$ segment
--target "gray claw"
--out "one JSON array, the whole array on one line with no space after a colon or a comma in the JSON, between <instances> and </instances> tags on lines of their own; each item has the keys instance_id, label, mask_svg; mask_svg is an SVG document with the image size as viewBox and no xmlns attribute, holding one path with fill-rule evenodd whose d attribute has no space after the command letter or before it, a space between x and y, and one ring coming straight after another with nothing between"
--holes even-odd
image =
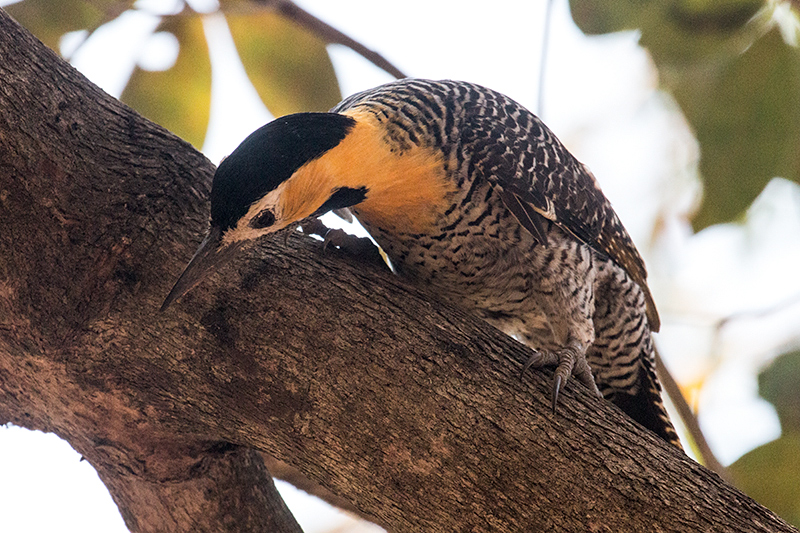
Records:
<instances>
[{"instance_id":1,"label":"gray claw","mask_svg":"<svg viewBox=\"0 0 800 533\"><path fill-rule=\"evenodd\" d=\"M553 382L552 403L554 413L557 408L558 397L562 386L573 376L597 395L601 396L593 377L591 369L585 359L583 346L578 343L574 342L556 351L536 351L522 367L520 378L532 367L556 366Z\"/></svg>"},{"instance_id":2,"label":"gray claw","mask_svg":"<svg viewBox=\"0 0 800 533\"><path fill-rule=\"evenodd\" d=\"M335 246L333 247L341 246L346 238L346 234L340 229L329 229L325 234L323 240L323 252L327 251L328 246L332 244Z\"/></svg>"},{"instance_id":3,"label":"gray claw","mask_svg":"<svg viewBox=\"0 0 800 533\"><path fill-rule=\"evenodd\" d=\"M553 414L555 414L557 410L557 406L559 393L562 382L562 377L557 373L554 378L552 396L552 406Z\"/></svg>"},{"instance_id":4,"label":"gray claw","mask_svg":"<svg viewBox=\"0 0 800 533\"><path fill-rule=\"evenodd\" d=\"M520 375L520 379L522 380L529 369L538 363L543 357L539 352L535 352L527 361L523 366Z\"/></svg>"}]
</instances>

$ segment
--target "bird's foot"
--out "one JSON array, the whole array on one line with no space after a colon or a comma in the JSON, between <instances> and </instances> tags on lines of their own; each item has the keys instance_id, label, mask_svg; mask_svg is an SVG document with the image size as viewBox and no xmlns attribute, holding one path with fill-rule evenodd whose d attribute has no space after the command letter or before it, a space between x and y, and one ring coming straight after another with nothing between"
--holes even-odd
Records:
<instances>
[{"instance_id":1,"label":"bird's foot","mask_svg":"<svg viewBox=\"0 0 800 533\"><path fill-rule=\"evenodd\" d=\"M356 236L348 233L340 229L333 229L329 228L318 219L311 219L300 226L304 234L317 235L323 238L323 252L331 246L359 259L359 261L379 264L384 267L387 267L378 248L369 238Z\"/></svg>"},{"instance_id":2,"label":"bird's foot","mask_svg":"<svg viewBox=\"0 0 800 533\"><path fill-rule=\"evenodd\" d=\"M596 384L590 368L585 356L585 349L582 343L574 341L565 347L554 351L538 351L524 364L521 375L531 368L540 368L548 366L556 366L552 389L552 407L554 412L556 411L559 393L561 388L571 376L575 376L578 380L597 395L602 397Z\"/></svg>"},{"instance_id":3,"label":"bird's foot","mask_svg":"<svg viewBox=\"0 0 800 533\"><path fill-rule=\"evenodd\" d=\"M318 218L311 218L306 220L300 224L300 228L304 234L309 235L316 235L324 239L325 235L331 230Z\"/></svg>"}]
</instances>

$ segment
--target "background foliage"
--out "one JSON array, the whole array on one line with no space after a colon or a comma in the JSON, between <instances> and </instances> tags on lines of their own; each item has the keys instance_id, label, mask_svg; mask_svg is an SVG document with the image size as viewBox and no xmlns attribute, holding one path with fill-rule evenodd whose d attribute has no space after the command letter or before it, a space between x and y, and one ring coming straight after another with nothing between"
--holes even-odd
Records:
<instances>
[{"instance_id":1,"label":"background foliage","mask_svg":"<svg viewBox=\"0 0 800 533\"><path fill-rule=\"evenodd\" d=\"M692 219L696 231L715 224L741 219L747 209L772 178L778 176L800 183L800 53L797 48L798 30L796 17L784 12L789 5L755 0L638 2L632 1L570 0L574 21L586 34L601 34L625 30L638 30L641 35L640 43L648 49L658 69L662 87L675 98L693 129L701 147L700 171L703 182L703 199Z\"/></svg>"},{"instance_id":2,"label":"background foliage","mask_svg":"<svg viewBox=\"0 0 800 533\"><path fill-rule=\"evenodd\" d=\"M277 12L275 2L251 2L232 0L221 0L218 12L223 13L234 40L239 57L251 81L267 108L275 116L304 111L326 111L341 100L337 78L325 47L326 43L317 35ZM210 14L199 12L182 2L174 2L174 11L160 15L161 20L154 33L164 32L174 37L179 48L175 63L163 70L148 70L139 63L129 78L121 99L146 117L166 127L201 149L209 124L212 84L211 65L202 19ZM69 32L80 32L76 37L83 43L105 24L125 15L129 10L149 10L133 1L100 0L96 1L70 0L63 2L48 0L26 0L6 7L7 11L52 49L59 50L62 37Z\"/></svg>"}]
</instances>

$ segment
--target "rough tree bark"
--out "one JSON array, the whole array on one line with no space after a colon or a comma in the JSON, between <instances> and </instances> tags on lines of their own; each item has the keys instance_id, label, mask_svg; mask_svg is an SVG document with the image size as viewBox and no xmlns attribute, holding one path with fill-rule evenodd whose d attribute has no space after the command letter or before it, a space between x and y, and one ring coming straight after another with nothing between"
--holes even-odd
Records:
<instances>
[{"instance_id":1,"label":"rough tree bark","mask_svg":"<svg viewBox=\"0 0 800 533\"><path fill-rule=\"evenodd\" d=\"M784 522L572 382L563 392L557 417L548 408L549 371L519 380L520 365L531 353L517 342L383 271L366 268L297 234L287 242L263 242L162 315L156 309L205 232L212 165L192 148L97 89L0 11L0 421L59 434L96 467L132 531L299 531L281 503L257 449L288 463L393 531L793 531Z\"/></svg>"}]
</instances>

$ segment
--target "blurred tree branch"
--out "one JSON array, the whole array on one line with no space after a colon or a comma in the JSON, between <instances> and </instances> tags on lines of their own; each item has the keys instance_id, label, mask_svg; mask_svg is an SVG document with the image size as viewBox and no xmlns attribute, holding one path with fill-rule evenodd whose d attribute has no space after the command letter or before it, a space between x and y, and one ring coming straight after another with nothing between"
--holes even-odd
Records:
<instances>
[{"instance_id":1,"label":"blurred tree branch","mask_svg":"<svg viewBox=\"0 0 800 533\"><path fill-rule=\"evenodd\" d=\"M368 48L359 42L304 10L289 0L254 0L255 2L270 5L282 15L310 31L329 44L338 44L348 47L375 65L398 79L407 77L404 73L377 52Z\"/></svg>"},{"instance_id":2,"label":"blurred tree branch","mask_svg":"<svg viewBox=\"0 0 800 533\"><path fill-rule=\"evenodd\" d=\"M527 348L483 323L433 299L389 273L355 264L333 251L322 256L317 242L295 235L288 243L263 242L165 315L154 312L207 226L207 197L213 165L190 146L103 93L0 11L0 169L0 421L60 434L97 469L132 531L298 531L276 494L258 449L278 458L395 531L794 531L778 518L574 383L564 391L557 419L549 411L549 373L535 373L527 383L519 380L519 369L530 353Z\"/></svg>"},{"instance_id":3,"label":"blurred tree branch","mask_svg":"<svg viewBox=\"0 0 800 533\"><path fill-rule=\"evenodd\" d=\"M698 452L705 466L714 471L727 482L731 482L730 475L716 457L708 443L696 417L694 412L688 404L678 384L664 363L658 351L655 352L656 370L659 376L665 392L669 396Z\"/></svg>"}]
</instances>

